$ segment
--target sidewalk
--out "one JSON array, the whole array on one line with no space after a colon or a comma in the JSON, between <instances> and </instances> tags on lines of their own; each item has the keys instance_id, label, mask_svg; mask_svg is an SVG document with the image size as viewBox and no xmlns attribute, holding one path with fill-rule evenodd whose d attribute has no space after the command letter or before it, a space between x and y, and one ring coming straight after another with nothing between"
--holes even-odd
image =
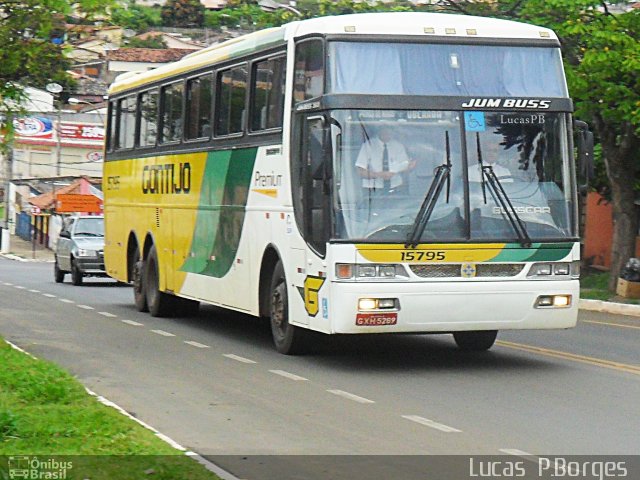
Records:
<instances>
[{"instance_id":1,"label":"sidewalk","mask_svg":"<svg viewBox=\"0 0 640 480\"><path fill-rule=\"evenodd\" d=\"M35 254L31 243L27 242L16 236L11 236L10 243L10 254L0 254L3 257L21 261L54 262L54 256L53 251L36 244ZM581 299L579 305L580 310L591 311L640 317L640 305L628 304L597 300Z\"/></svg>"},{"instance_id":2,"label":"sidewalk","mask_svg":"<svg viewBox=\"0 0 640 480\"><path fill-rule=\"evenodd\" d=\"M35 248L31 242L28 242L15 235L11 235L9 245L9 253L5 254L0 254L0 256L21 261L54 262L54 255L53 251L43 246L36 243Z\"/></svg>"}]
</instances>

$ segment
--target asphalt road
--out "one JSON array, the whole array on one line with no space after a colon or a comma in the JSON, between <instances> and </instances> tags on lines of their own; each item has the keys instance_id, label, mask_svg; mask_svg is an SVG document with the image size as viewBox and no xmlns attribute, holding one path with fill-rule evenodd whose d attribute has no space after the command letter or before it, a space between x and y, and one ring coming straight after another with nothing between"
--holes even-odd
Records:
<instances>
[{"instance_id":1,"label":"asphalt road","mask_svg":"<svg viewBox=\"0 0 640 480\"><path fill-rule=\"evenodd\" d=\"M578 328L566 331L501 332L495 348L483 354L462 354L449 336L414 335L357 337L317 337L314 352L297 358L280 355L272 348L268 324L255 319L204 305L196 318L155 319L134 309L131 289L107 279L87 279L83 287L53 283L52 264L18 262L0 258L0 334L38 357L49 359L67 368L87 386L184 445L244 478L359 478L358 473L385 479L384 469L392 469L394 478L420 478L420 469L401 457L372 459L371 455L527 455L627 455L640 453L638 402L640 398L640 318L581 312ZM347 455L367 455L350 459L347 473L336 473L343 458L301 457L297 455Z\"/></svg>"}]
</instances>

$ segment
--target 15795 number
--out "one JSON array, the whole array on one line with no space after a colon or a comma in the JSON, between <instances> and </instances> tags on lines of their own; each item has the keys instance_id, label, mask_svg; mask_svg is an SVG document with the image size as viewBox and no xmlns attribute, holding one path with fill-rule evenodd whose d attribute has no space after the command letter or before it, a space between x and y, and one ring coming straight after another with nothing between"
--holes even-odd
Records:
<instances>
[{"instance_id":1,"label":"15795 number","mask_svg":"<svg viewBox=\"0 0 640 480\"><path fill-rule=\"evenodd\" d=\"M445 251L402 251L401 254L401 260L406 261L440 261L445 260Z\"/></svg>"}]
</instances>

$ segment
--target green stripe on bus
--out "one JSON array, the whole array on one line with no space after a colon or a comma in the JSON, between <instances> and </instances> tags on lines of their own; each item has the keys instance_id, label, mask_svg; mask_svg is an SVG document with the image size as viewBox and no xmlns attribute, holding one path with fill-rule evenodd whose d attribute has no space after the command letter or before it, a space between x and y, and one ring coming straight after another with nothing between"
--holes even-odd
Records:
<instances>
[{"instance_id":1,"label":"green stripe on bus","mask_svg":"<svg viewBox=\"0 0 640 480\"><path fill-rule=\"evenodd\" d=\"M196 225L190 250L191 255L181 267L182 271L212 276L219 278L224 276L230 269L236 256L244 221L251 179L256 157L257 147L248 149L228 150L209 153L202 182Z\"/></svg>"},{"instance_id":2,"label":"green stripe on bus","mask_svg":"<svg viewBox=\"0 0 640 480\"><path fill-rule=\"evenodd\" d=\"M490 261L495 262L507 262L542 261L557 261L566 258L572 251L572 243L553 243L549 244L535 243L529 248L525 248L518 244L507 244L499 254Z\"/></svg>"}]
</instances>

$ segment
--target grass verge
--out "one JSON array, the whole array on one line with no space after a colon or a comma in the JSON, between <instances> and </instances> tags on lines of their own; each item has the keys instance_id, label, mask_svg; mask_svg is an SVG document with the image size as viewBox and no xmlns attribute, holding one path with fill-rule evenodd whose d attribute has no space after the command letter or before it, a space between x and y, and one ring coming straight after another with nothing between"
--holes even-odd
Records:
<instances>
[{"instance_id":1,"label":"grass verge","mask_svg":"<svg viewBox=\"0 0 640 480\"><path fill-rule=\"evenodd\" d=\"M100 403L86 392L83 386L68 373L54 364L33 358L12 348L0 338L0 455L30 457L36 456L44 462L48 457L62 459L73 464L66 478L117 479L174 479L181 478L214 480L218 478L195 461L158 438L154 433L122 415L114 409ZM10 478L2 471L5 466L0 458L0 478Z\"/></svg>"}]
</instances>

